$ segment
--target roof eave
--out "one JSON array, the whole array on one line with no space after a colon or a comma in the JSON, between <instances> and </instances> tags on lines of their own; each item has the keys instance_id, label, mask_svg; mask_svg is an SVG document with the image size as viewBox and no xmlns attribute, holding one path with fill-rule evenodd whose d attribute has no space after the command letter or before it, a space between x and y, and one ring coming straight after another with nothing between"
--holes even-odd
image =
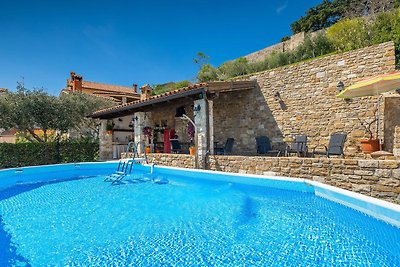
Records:
<instances>
[{"instance_id":1,"label":"roof eave","mask_svg":"<svg viewBox=\"0 0 400 267\"><path fill-rule=\"evenodd\" d=\"M134 109L138 109L143 107L152 105L184 97L201 93L206 91L204 86L203 88L198 88L193 90L187 91L180 93L162 97L150 99L146 101L123 106L112 110L107 110L93 114L87 117L102 119L107 119L116 118L125 115L129 115Z\"/></svg>"}]
</instances>

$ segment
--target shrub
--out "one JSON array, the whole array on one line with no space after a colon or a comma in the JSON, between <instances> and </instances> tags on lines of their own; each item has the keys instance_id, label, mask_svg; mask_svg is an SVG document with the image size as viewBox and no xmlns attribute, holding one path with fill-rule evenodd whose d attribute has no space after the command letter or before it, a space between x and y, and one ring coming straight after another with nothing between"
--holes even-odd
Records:
<instances>
[{"instance_id":1,"label":"shrub","mask_svg":"<svg viewBox=\"0 0 400 267\"><path fill-rule=\"evenodd\" d=\"M190 81L186 80L181 80L183 81L175 82L177 83L172 82L165 84L158 84L153 86L154 88L152 91L152 95L156 95L175 90L180 88L189 86L191 84Z\"/></svg>"},{"instance_id":2,"label":"shrub","mask_svg":"<svg viewBox=\"0 0 400 267\"><path fill-rule=\"evenodd\" d=\"M49 143L30 142L13 144L5 143L0 143L0 168L5 168L29 166L52 164L74 162L95 161L98 156L99 145L98 141L88 138L82 138L80 139L76 139L59 142L47 142Z\"/></svg>"},{"instance_id":3,"label":"shrub","mask_svg":"<svg viewBox=\"0 0 400 267\"><path fill-rule=\"evenodd\" d=\"M376 18L371 27L372 35L372 43L377 44L389 41L394 41L395 45L396 53L396 64L397 68L400 68L400 8L398 8L389 13L380 13Z\"/></svg>"},{"instance_id":4,"label":"shrub","mask_svg":"<svg viewBox=\"0 0 400 267\"><path fill-rule=\"evenodd\" d=\"M210 64L206 64L204 65L203 65L197 75L197 81L200 82L205 82L214 81L218 79L218 70L211 65Z\"/></svg>"},{"instance_id":5,"label":"shrub","mask_svg":"<svg viewBox=\"0 0 400 267\"><path fill-rule=\"evenodd\" d=\"M233 61L227 62L222 64L218 69L220 71L219 78L220 79L222 80L226 78L234 77L244 75L250 72L250 67L247 59L245 58L240 58Z\"/></svg>"},{"instance_id":6,"label":"shrub","mask_svg":"<svg viewBox=\"0 0 400 267\"><path fill-rule=\"evenodd\" d=\"M371 44L369 36L369 30L368 25L365 18L356 18L354 19L345 19L339 22L328 28L326 33L328 38L333 44L336 50L342 52L356 49L360 48L365 47Z\"/></svg>"}]
</instances>

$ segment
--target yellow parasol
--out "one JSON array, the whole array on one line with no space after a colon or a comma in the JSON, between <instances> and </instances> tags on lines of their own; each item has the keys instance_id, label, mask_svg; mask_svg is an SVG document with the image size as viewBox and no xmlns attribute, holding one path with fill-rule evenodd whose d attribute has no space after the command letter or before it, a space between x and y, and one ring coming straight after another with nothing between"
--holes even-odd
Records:
<instances>
[{"instance_id":1,"label":"yellow parasol","mask_svg":"<svg viewBox=\"0 0 400 267\"><path fill-rule=\"evenodd\" d=\"M373 96L378 95L382 93L398 89L400 88L400 72L392 72L392 73L381 75L376 76L356 83L350 86L335 96L342 98L349 99L351 98L367 96Z\"/></svg>"},{"instance_id":2,"label":"yellow parasol","mask_svg":"<svg viewBox=\"0 0 400 267\"><path fill-rule=\"evenodd\" d=\"M356 83L350 86L336 95L337 97L347 99L359 97L370 96L376 96L386 92L395 90L400 89L400 72L393 72L386 74L380 75L369 78ZM381 97L379 96L377 106L378 110L377 123L377 129L378 139L380 140L380 144L382 144L379 135L379 131L380 127L379 126L380 118L379 109Z\"/></svg>"}]
</instances>

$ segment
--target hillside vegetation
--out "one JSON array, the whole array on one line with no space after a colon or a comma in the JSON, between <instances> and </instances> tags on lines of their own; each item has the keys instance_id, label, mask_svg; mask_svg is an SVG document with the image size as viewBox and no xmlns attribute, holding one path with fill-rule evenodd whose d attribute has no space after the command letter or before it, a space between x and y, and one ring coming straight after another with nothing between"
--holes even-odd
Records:
<instances>
[{"instance_id":1,"label":"hillside vegetation","mask_svg":"<svg viewBox=\"0 0 400 267\"><path fill-rule=\"evenodd\" d=\"M209 64L204 64L201 68L197 75L198 82L205 82L215 80L224 80L243 75L266 70L318 57L332 53L344 52L364 47L389 41L394 41L396 53L396 67L400 69L400 7L387 12L380 12L368 17L344 18L312 37L307 33L304 42L295 49L290 51L272 53L259 62L250 62L245 58L241 58L227 62L216 68Z\"/></svg>"}]
</instances>

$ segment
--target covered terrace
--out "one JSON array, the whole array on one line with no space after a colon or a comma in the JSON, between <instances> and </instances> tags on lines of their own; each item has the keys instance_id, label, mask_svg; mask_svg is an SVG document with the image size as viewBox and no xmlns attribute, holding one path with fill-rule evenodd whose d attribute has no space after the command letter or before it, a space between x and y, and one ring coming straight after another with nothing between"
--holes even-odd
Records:
<instances>
[{"instance_id":1,"label":"covered terrace","mask_svg":"<svg viewBox=\"0 0 400 267\"><path fill-rule=\"evenodd\" d=\"M226 114L219 112L215 112L214 103L227 98L237 98L238 94L246 94L246 91L255 89L257 85L256 81L233 81L231 82L213 82L196 84L159 95L152 95L152 89L149 85L141 86L141 100L98 111L91 115L92 118L97 118L101 120L100 139L100 155L102 159L120 158L121 153L125 152L128 141L144 142L148 151L152 153L176 153L189 154L190 149L196 155L198 167L204 166L207 153L214 154L214 148L217 141L223 142L230 137L219 134L215 139L214 124L216 117L220 122Z\"/></svg>"}]
</instances>

